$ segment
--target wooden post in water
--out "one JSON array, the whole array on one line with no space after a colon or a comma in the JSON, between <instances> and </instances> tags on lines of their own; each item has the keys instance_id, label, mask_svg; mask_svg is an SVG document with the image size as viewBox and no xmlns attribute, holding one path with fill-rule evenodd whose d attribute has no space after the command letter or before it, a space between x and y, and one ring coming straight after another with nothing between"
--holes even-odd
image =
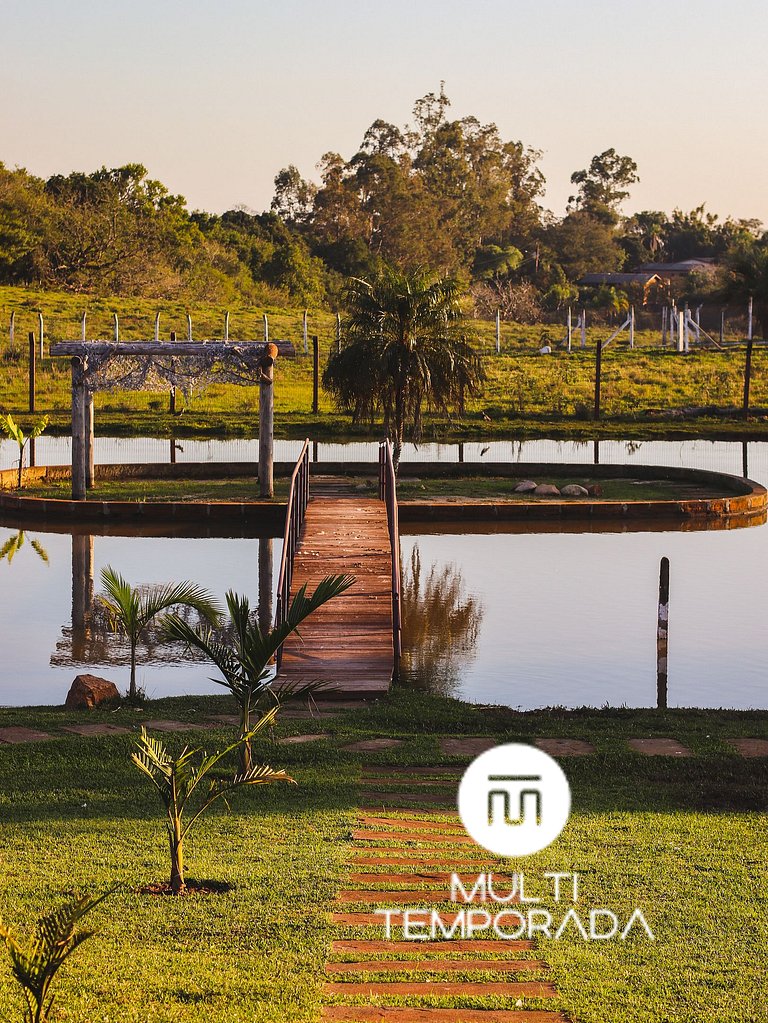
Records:
<instances>
[{"instance_id":1,"label":"wooden post in water","mask_svg":"<svg viewBox=\"0 0 768 1023\"><path fill-rule=\"evenodd\" d=\"M83 360L74 356L71 363L72 375L72 420L71 431L72 437L71 446L72 468L72 500L84 500L86 496L86 408L87 390L85 384Z\"/></svg>"},{"instance_id":2,"label":"wooden post in water","mask_svg":"<svg viewBox=\"0 0 768 1023\"><path fill-rule=\"evenodd\" d=\"M601 373L602 351L602 341L598 338L596 345L595 380L594 401L594 419L599 421L601 412Z\"/></svg>"},{"instance_id":3,"label":"wooden post in water","mask_svg":"<svg viewBox=\"0 0 768 1023\"><path fill-rule=\"evenodd\" d=\"M600 440L596 438L593 442L593 464L598 465L600 464Z\"/></svg>"},{"instance_id":4,"label":"wooden post in water","mask_svg":"<svg viewBox=\"0 0 768 1023\"><path fill-rule=\"evenodd\" d=\"M86 644L93 606L94 594L94 540L92 535L72 533L72 602L72 655L75 660L82 660L86 655Z\"/></svg>"},{"instance_id":5,"label":"wooden post in water","mask_svg":"<svg viewBox=\"0 0 768 1023\"><path fill-rule=\"evenodd\" d=\"M313 345L313 393L312 410L315 415L319 410L319 344L317 335L313 335L312 339Z\"/></svg>"},{"instance_id":6,"label":"wooden post in water","mask_svg":"<svg viewBox=\"0 0 768 1023\"><path fill-rule=\"evenodd\" d=\"M274 358L277 352L276 346L269 346L261 364L259 391L259 493L261 497L273 498L274 494L273 467L274 392Z\"/></svg>"},{"instance_id":7,"label":"wooden post in water","mask_svg":"<svg viewBox=\"0 0 768 1023\"><path fill-rule=\"evenodd\" d=\"M34 332L29 332L28 338L29 342L29 371L28 369L29 385L29 412L32 413L36 411L36 353Z\"/></svg>"},{"instance_id":8,"label":"wooden post in water","mask_svg":"<svg viewBox=\"0 0 768 1023\"><path fill-rule=\"evenodd\" d=\"M748 472L748 443L746 440L742 442L742 474L743 478L747 479L749 475Z\"/></svg>"},{"instance_id":9,"label":"wooden post in water","mask_svg":"<svg viewBox=\"0 0 768 1023\"><path fill-rule=\"evenodd\" d=\"M750 336L747 343L744 376L743 403L743 414L744 418L748 418L749 414L751 376L753 348L753 340Z\"/></svg>"},{"instance_id":10,"label":"wooden post in water","mask_svg":"<svg viewBox=\"0 0 768 1023\"><path fill-rule=\"evenodd\" d=\"M258 543L258 623L262 632L265 636L272 627L273 621L272 595L273 591L273 538L260 537Z\"/></svg>"},{"instance_id":11,"label":"wooden post in water","mask_svg":"<svg viewBox=\"0 0 768 1023\"><path fill-rule=\"evenodd\" d=\"M668 638L669 616L669 560L666 556L661 558L660 569L659 594L657 626L657 708L662 709L667 709L668 671Z\"/></svg>"}]
</instances>

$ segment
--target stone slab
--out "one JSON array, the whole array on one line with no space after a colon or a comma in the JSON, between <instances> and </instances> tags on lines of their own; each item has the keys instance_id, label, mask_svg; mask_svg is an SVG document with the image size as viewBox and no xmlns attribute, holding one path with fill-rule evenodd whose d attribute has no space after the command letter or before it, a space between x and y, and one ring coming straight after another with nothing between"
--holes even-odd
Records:
<instances>
[{"instance_id":1,"label":"stone slab","mask_svg":"<svg viewBox=\"0 0 768 1023\"><path fill-rule=\"evenodd\" d=\"M724 740L730 745L743 757L752 758L757 758L768 757L768 740L752 738L735 738Z\"/></svg>"},{"instance_id":2,"label":"stone slab","mask_svg":"<svg viewBox=\"0 0 768 1023\"><path fill-rule=\"evenodd\" d=\"M462 738L450 737L443 737L440 741L440 748L442 753L447 756L463 756L472 758L500 744L502 740L489 737L466 737Z\"/></svg>"},{"instance_id":3,"label":"stone slab","mask_svg":"<svg viewBox=\"0 0 768 1023\"><path fill-rule=\"evenodd\" d=\"M673 738L633 738L628 740L629 746L634 750L646 756L663 756L690 757L691 753L689 749Z\"/></svg>"},{"instance_id":4,"label":"stone slab","mask_svg":"<svg viewBox=\"0 0 768 1023\"><path fill-rule=\"evenodd\" d=\"M132 729L107 723L87 723L85 724L62 726L62 731L88 737L93 736L98 736L124 734L132 733Z\"/></svg>"},{"instance_id":5,"label":"stone slab","mask_svg":"<svg viewBox=\"0 0 768 1023\"><path fill-rule=\"evenodd\" d=\"M363 829L357 829L352 832L352 839L366 841L375 841L379 843L394 842L441 843L445 846L457 844L464 845L475 845L474 839L465 834L450 834L434 832L409 830L405 831L386 831Z\"/></svg>"},{"instance_id":6,"label":"stone slab","mask_svg":"<svg viewBox=\"0 0 768 1023\"><path fill-rule=\"evenodd\" d=\"M278 740L278 744L288 745L301 744L330 739L332 737L330 733L311 733L284 737Z\"/></svg>"},{"instance_id":7,"label":"stone slab","mask_svg":"<svg viewBox=\"0 0 768 1023\"><path fill-rule=\"evenodd\" d=\"M326 964L325 971L329 974L348 974L403 972L418 972L471 973L495 971L500 973L541 972L549 969L542 960L530 959L464 960L427 959L425 960L371 960L355 962L335 962Z\"/></svg>"},{"instance_id":8,"label":"stone slab","mask_svg":"<svg viewBox=\"0 0 768 1023\"><path fill-rule=\"evenodd\" d=\"M543 998L557 996L554 985L538 982L405 982L332 982L324 984L324 993L334 995L375 996L386 995L391 996L428 995L470 997L484 998L489 996Z\"/></svg>"},{"instance_id":9,"label":"stone slab","mask_svg":"<svg viewBox=\"0 0 768 1023\"><path fill-rule=\"evenodd\" d=\"M168 719L161 719L143 722L143 726L149 731L172 732L199 731L211 726Z\"/></svg>"},{"instance_id":10,"label":"stone slab","mask_svg":"<svg viewBox=\"0 0 768 1023\"><path fill-rule=\"evenodd\" d=\"M55 738L51 734L41 731L25 727L16 726L0 727L0 743L12 744L16 744L49 740Z\"/></svg>"},{"instance_id":11,"label":"stone slab","mask_svg":"<svg viewBox=\"0 0 768 1023\"><path fill-rule=\"evenodd\" d=\"M355 1006L333 1005L322 1008L322 1019L336 1023L568 1023L567 1017L561 1013L542 1010L508 1009L471 1009L383 1006Z\"/></svg>"},{"instance_id":12,"label":"stone slab","mask_svg":"<svg viewBox=\"0 0 768 1023\"><path fill-rule=\"evenodd\" d=\"M494 953L504 955L511 951L532 950L536 944L531 940L453 939L429 941L421 941L414 947L415 942L403 940L380 940L376 939L358 940L340 939L332 942L332 951L337 954L357 954L389 952L405 952L421 954L430 953L459 953L468 952L474 954L481 953L485 954Z\"/></svg>"},{"instance_id":13,"label":"stone slab","mask_svg":"<svg viewBox=\"0 0 768 1023\"><path fill-rule=\"evenodd\" d=\"M354 742L341 748L348 751L363 752L374 752L402 746L405 740L401 740L382 737Z\"/></svg>"},{"instance_id":14,"label":"stone slab","mask_svg":"<svg viewBox=\"0 0 768 1023\"><path fill-rule=\"evenodd\" d=\"M566 738L540 738L535 740L536 746L551 756L556 757L580 756L595 754L595 747L590 743L582 740Z\"/></svg>"}]
</instances>

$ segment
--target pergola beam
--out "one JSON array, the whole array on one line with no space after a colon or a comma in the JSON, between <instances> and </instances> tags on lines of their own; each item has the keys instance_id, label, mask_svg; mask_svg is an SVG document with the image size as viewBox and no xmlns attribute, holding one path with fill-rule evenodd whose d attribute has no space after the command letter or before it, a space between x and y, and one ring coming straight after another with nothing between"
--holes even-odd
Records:
<instances>
[{"instance_id":1,"label":"pergola beam","mask_svg":"<svg viewBox=\"0 0 768 1023\"><path fill-rule=\"evenodd\" d=\"M228 341L180 341L170 342L142 341L120 342L100 341L67 341L52 343L50 347L50 356L64 356L86 358L90 355L99 356L112 354L118 356L221 356L223 360L239 352L257 356L264 355L268 346L262 341ZM272 343L277 347L278 355L285 357L295 357L295 350L291 341L279 340Z\"/></svg>"}]
</instances>

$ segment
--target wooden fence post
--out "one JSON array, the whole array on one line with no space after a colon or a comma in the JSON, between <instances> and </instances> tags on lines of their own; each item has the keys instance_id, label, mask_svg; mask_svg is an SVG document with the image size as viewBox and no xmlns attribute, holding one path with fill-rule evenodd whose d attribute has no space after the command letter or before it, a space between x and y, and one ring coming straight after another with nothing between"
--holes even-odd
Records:
<instances>
[{"instance_id":1,"label":"wooden fence post","mask_svg":"<svg viewBox=\"0 0 768 1023\"><path fill-rule=\"evenodd\" d=\"M75 357L71 361L72 375L72 425L71 429L72 487L72 500L84 500L86 496L86 439L85 435L86 425L86 391L84 375L85 368L82 359Z\"/></svg>"},{"instance_id":2,"label":"wooden fence post","mask_svg":"<svg viewBox=\"0 0 768 1023\"><path fill-rule=\"evenodd\" d=\"M170 414L175 415L176 413L176 389L175 385L170 388L169 397L169 410ZM170 342L176 342L176 331L170 331ZM175 441L172 439L172 450L175 455Z\"/></svg>"},{"instance_id":3,"label":"wooden fence post","mask_svg":"<svg viewBox=\"0 0 768 1023\"><path fill-rule=\"evenodd\" d=\"M308 311L306 308L303 313L302 325L303 341L303 349L304 355L308 355Z\"/></svg>"},{"instance_id":4,"label":"wooden fence post","mask_svg":"<svg viewBox=\"0 0 768 1023\"><path fill-rule=\"evenodd\" d=\"M315 415L319 410L319 344L317 335L313 335L312 339L313 343L313 399L312 410Z\"/></svg>"},{"instance_id":5,"label":"wooden fence post","mask_svg":"<svg viewBox=\"0 0 768 1023\"><path fill-rule=\"evenodd\" d=\"M114 338L115 342L119 342L119 320L117 312L113 312L114 334Z\"/></svg>"},{"instance_id":6,"label":"wooden fence post","mask_svg":"<svg viewBox=\"0 0 768 1023\"><path fill-rule=\"evenodd\" d=\"M158 311L155 316L154 333L154 341L159 343L160 339L160 312Z\"/></svg>"},{"instance_id":7,"label":"wooden fence post","mask_svg":"<svg viewBox=\"0 0 768 1023\"><path fill-rule=\"evenodd\" d=\"M339 313L337 311L336 318L336 332L337 348L337 352L341 352L341 318Z\"/></svg>"},{"instance_id":8,"label":"wooden fence post","mask_svg":"<svg viewBox=\"0 0 768 1023\"><path fill-rule=\"evenodd\" d=\"M187 341L193 341L192 330L192 321L191 314L187 313Z\"/></svg>"},{"instance_id":9,"label":"wooden fence post","mask_svg":"<svg viewBox=\"0 0 768 1023\"><path fill-rule=\"evenodd\" d=\"M12 310L10 314L9 327L9 349L11 353L15 353L15 310Z\"/></svg>"},{"instance_id":10,"label":"wooden fence post","mask_svg":"<svg viewBox=\"0 0 768 1023\"><path fill-rule=\"evenodd\" d=\"M274 390L273 384L274 376L273 359L265 359L261 368L259 390L259 492L261 497L272 498L274 494L273 471Z\"/></svg>"},{"instance_id":11,"label":"wooden fence post","mask_svg":"<svg viewBox=\"0 0 768 1023\"><path fill-rule=\"evenodd\" d=\"M662 557L660 565L659 592L657 627L657 708L666 710L667 704L668 672L668 640L669 618L669 561L668 557Z\"/></svg>"},{"instance_id":12,"label":"wooden fence post","mask_svg":"<svg viewBox=\"0 0 768 1023\"><path fill-rule=\"evenodd\" d=\"M28 338L29 340L29 369L28 373L29 379L29 412L32 413L36 411L36 352L34 332L29 332Z\"/></svg>"},{"instance_id":13,"label":"wooden fence post","mask_svg":"<svg viewBox=\"0 0 768 1023\"><path fill-rule=\"evenodd\" d=\"M224 315L224 335L223 340L228 342L229 338L229 311L226 311Z\"/></svg>"},{"instance_id":14,"label":"wooden fence post","mask_svg":"<svg viewBox=\"0 0 768 1023\"><path fill-rule=\"evenodd\" d=\"M743 405L743 414L744 418L748 418L749 414L751 376L753 348L753 340L750 336L747 343L744 374Z\"/></svg>"},{"instance_id":15,"label":"wooden fence post","mask_svg":"<svg viewBox=\"0 0 768 1023\"><path fill-rule=\"evenodd\" d=\"M570 355L572 349L572 311L570 305L567 310L567 321L566 325L567 331L567 350Z\"/></svg>"},{"instance_id":16,"label":"wooden fence post","mask_svg":"<svg viewBox=\"0 0 768 1023\"><path fill-rule=\"evenodd\" d=\"M260 537L258 541L258 603L257 618L262 632L265 636L273 626L272 592L273 588L273 538Z\"/></svg>"},{"instance_id":17,"label":"wooden fence post","mask_svg":"<svg viewBox=\"0 0 768 1023\"><path fill-rule=\"evenodd\" d=\"M495 336L496 352L497 355L500 354L501 342L500 310L497 309L496 313L495 322L495 328L496 332Z\"/></svg>"},{"instance_id":18,"label":"wooden fence post","mask_svg":"<svg viewBox=\"0 0 768 1023\"><path fill-rule=\"evenodd\" d=\"M43 315L41 311L38 312L39 348L39 356L41 360L44 356L44 324Z\"/></svg>"},{"instance_id":19,"label":"wooden fence post","mask_svg":"<svg viewBox=\"0 0 768 1023\"><path fill-rule=\"evenodd\" d=\"M84 310L81 319L81 339L84 343L87 339L86 334L87 310Z\"/></svg>"},{"instance_id":20,"label":"wooden fence post","mask_svg":"<svg viewBox=\"0 0 768 1023\"><path fill-rule=\"evenodd\" d=\"M263 315L263 340L265 344L269 343L269 333L268 314L265 312Z\"/></svg>"},{"instance_id":21,"label":"wooden fence post","mask_svg":"<svg viewBox=\"0 0 768 1023\"><path fill-rule=\"evenodd\" d=\"M599 421L601 413L601 373L602 351L602 341L598 338L596 346L595 378L594 401L594 419Z\"/></svg>"}]
</instances>

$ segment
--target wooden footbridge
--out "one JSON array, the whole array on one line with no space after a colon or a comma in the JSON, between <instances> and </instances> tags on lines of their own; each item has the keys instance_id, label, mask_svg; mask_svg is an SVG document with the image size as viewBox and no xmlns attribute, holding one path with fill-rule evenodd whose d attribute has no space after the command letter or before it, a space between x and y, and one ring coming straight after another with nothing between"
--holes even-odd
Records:
<instances>
[{"instance_id":1,"label":"wooden footbridge","mask_svg":"<svg viewBox=\"0 0 768 1023\"><path fill-rule=\"evenodd\" d=\"M354 586L318 609L284 645L278 657L277 687L320 679L328 684L322 699L368 698L386 692L398 672L401 647L399 537L395 476L390 443L380 445L378 498L365 495L347 478L321 477L310 481L309 441L305 442L291 479L276 607L276 622L281 621L292 597L304 583L310 593L325 575L346 573L355 576Z\"/></svg>"}]
</instances>

